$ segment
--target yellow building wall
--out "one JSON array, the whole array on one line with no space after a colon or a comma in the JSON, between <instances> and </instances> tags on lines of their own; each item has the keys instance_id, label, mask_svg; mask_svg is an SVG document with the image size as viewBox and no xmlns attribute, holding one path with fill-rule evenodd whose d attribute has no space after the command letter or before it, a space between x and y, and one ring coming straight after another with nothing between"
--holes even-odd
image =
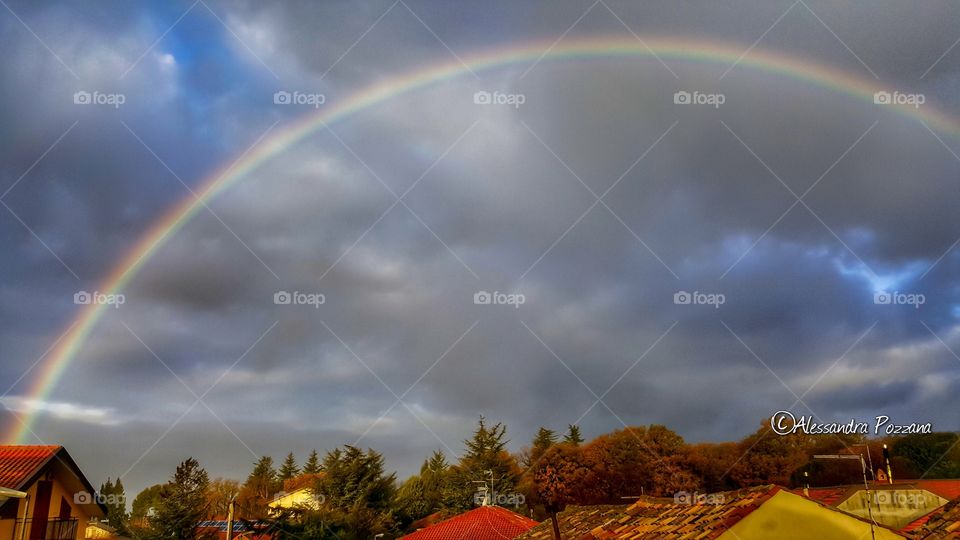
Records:
<instances>
[{"instance_id":1,"label":"yellow building wall","mask_svg":"<svg viewBox=\"0 0 960 540\"><path fill-rule=\"evenodd\" d=\"M758 509L748 515L718 538L722 540L862 540L870 538L870 524L820 505L803 497L781 490ZM878 540L901 539L905 537L883 527L875 527L875 535Z\"/></svg>"},{"instance_id":2,"label":"yellow building wall","mask_svg":"<svg viewBox=\"0 0 960 540\"><path fill-rule=\"evenodd\" d=\"M77 540L84 539L86 527L90 517L80 506L75 503L73 492L68 490L58 478L54 477L53 481L48 515L48 519L55 519L60 515L61 507L61 499L65 499L70 509L70 517L77 519ZM18 525L14 519L0 521L0 540L15 540L26 539L29 534L29 525L26 531L21 531L23 525ZM34 518L33 511L35 507L37 487L36 483L26 490L29 498L18 500L17 513L17 519L23 519L25 506L29 504L29 509L26 517L29 519Z\"/></svg>"},{"instance_id":3,"label":"yellow building wall","mask_svg":"<svg viewBox=\"0 0 960 540\"><path fill-rule=\"evenodd\" d=\"M287 509L308 508L317 509L319 506L317 498L311 489L305 488L284 495L270 502L268 506L272 509Z\"/></svg>"}]
</instances>

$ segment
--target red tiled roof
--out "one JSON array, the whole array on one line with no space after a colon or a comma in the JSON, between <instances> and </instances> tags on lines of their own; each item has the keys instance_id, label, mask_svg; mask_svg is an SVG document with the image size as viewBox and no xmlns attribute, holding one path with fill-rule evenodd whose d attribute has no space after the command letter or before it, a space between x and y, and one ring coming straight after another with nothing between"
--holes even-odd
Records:
<instances>
[{"instance_id":1,"label":"red tiled roof","mask_svg":"<svg viewBox=\"0 0 960 540\"><path fill-rule=\"evenodd\" d=\"M802 488L792 490L792 492L828 506L835 506L848 498L853 492L857 491L858 486L836 486L837 487L814 488L810 488L806 494Z\"/></svg>"},{"instance_id":2,"label":"red tiled roof","mask_svg":"<svg viewBox=\"0 0 960 540\"><path fill-rule=\"evenodd\" d=\"M432 525L403 537L404 540L511 540L535 526L538 522L497 506L482 506Z\"/></svg>"},{"instance_id":3,"label":"red tiled roof","mask_svg":"<svg viewBox=\"0 0 960 540\"><path fill-rule=\"evenodd\" d=\"M913 531L913 538L928 540L951 540L960 539L960 500L954 500L943 507L939 510L925 516L927 519L923 526Z\"/></svg>"},{"instance_id":4,"label":"red tiled roof","mask_svg":"<svg viewBox=\"0 0 960 540\"><path fill-rule=\"evenodd\" d=\"M900 530L900 532L909 533L923 527L932 517L941 513L944 511L944 507L940 507L924 515L909 523Z\"/></svg>"},{"instance_id":5,"label":"red tiled roof","mask_svg":"<svg viewBox=\"0 0 960 540\"><path fill-rule=\"evenodd\" d=\"M715 539L763 504L783 488L769 485L710 495L715 504L678 504L672 499L642 498L630 507L618 518L596 528L583 538L599 540L655 538L660 539L682 538Z\"/></svg>"},{"instance_id":6,"label":"red tiled roof","mask_svg":"<svg viewBox=\"0 0 960 540\"><path fill-rule=\"evenodd\" d=\"M0 445L0 487L12 489L18 489L33 476L35 472L60 450L62 446L40 446Z\"/></svg>"},{"instance_id":7,"label":"red tiled roof","mask_svg":"<svg viewBox=\"0 0 960 540\"><path fill-rule=\"evenodd\" d=\"M568 539L577 539L613 519L621 516L627 509L627 505L604 505L600 506L570 506L557 515L562 537ZM548 519L520 536L515 540L553 540L552 520Z\"/></svg>"},{"instance_id":8,"label":"red tiled roof","mask_svg":"<svg viewBox=\"0 0 960 540\"><path fill-rule=\"evenodd\" d=\"M904 483L911 483L916 485L920 488L924 489L948 500L952 500L960 498L960 479L920 479L918 480L904 480Z\"/></svg>"}]
</instances>

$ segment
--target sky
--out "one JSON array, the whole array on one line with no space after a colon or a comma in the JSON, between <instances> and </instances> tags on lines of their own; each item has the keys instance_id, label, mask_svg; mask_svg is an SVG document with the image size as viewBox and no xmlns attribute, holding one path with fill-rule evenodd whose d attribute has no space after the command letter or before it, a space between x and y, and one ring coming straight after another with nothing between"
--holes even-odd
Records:
<instances>
[{"instance_id":1,"label":"sky","mask_svg":"<svg viewBox=\"0 0 960 540\"><path fill-rule=\"evenodd\" d=\"M519 450L541 425L560 431L577 422L588 438L629 425L664 423L691 442L741 439L780 409L840 423L886 415L898 423L929 423L938 431L960 431L956 397L960 388L960 291L953 281L960 267L960 133L915 112L960 118L960 5L934 1L918 11L905 2L841 3L811 0L704 2L353 2L39 2L3 0L0 10L0 404L0 424L8 433L32 418L24 443L64 444L95 484L121 475L131 493L167 478L180 460L195 456L212 475L243 479L258 455L285 456L351 444L377 449L402 479L438 448L455 460L480 416L507 424L512 450ZM74 295L96 290L168 209L193 198L205 180L303 120L369 89L439 65L464 65L460 72L325 124L251 169L211 199L148 257L122 290L124 304L107 309L46 394L32 393L54 346L83 310ZM735 52L720 61L670 54L558 58L550 51L596 39L622 40L639 50L667 41ZM916 103L896 107L758 66L756 58L798 60ZM480 67L470 59L523 46L539 52L510 63ZM275 301L282 292L300 293L290 304Z\"/></svg>"}]
</instances>

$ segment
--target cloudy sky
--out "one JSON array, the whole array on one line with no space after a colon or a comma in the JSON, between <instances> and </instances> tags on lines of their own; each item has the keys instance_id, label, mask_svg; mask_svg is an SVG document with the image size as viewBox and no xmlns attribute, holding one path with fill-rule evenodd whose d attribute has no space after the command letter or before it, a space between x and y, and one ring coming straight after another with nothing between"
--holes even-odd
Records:
<instances>
[{"instance_id":1,"label":"cloudy sky","mask_svg":"<svg viewBox=\"0 0 960 540\"><path fill-rule=\"evenodd\" d=\"M951 120L931 124L931 114L960 115L959 5L936 1L920 11L895 1L865 5L806 0L779 2L511 2L466 4L404 0L380 2L39 2L3 0L0 10L0 247L0 375L5 432L34 416L29 442L64 443L96 483L121 474L132 491L167 478L177 462L192 454L215 476L244 477L255 457L357 444L385 452L389 467L406 477L432 449L456 455L480 414L507 424L517 450L540 424L559 430L576 421L590 437L627 425L664 423L691 441L739 439L780 408L837 421L887 415L900 422L932 422L935 430L959 430L955 399L960 388L960 293L953 280L960 268L960 131ZM263 163L213 199L151 255L123 290L125 304L106 311L48 396L30 395L51 347L81 311L73 295L97 288L156 221L212 175L304 118L349 99L357 92L436 65L467 62L462 74L392 98L318 129ZM636 49L667 40L722 45L737 53L721 62L674 55L561 59L548 50L595 37L631 41ZM868 87L922 99L919 115L754 65L769 55L827 67ZM526 44L546 55L480 69L469 58ZM320 306L275 304L278 290L324 296ZM522 294L523 305L475 304L479 291ZM274 103L277 91L323 96L323 105ZM523 98L520 105L474 103L478 90ZM124 100L120 105L74 103L81 90ZM721 105L674 103L679 90L723 100Z\"/></svg>"}]
</instances>

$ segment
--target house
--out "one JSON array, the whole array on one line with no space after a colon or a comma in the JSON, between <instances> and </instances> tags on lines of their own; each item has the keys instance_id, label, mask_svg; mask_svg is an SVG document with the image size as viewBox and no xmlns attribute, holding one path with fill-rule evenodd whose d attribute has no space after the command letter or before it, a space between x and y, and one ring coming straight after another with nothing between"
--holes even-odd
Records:
<instances>
[{"instance_id":1,"label":"house","mask_svg":"<svg viewBox=\"0 0 960 540\"><path fill-rule=\"evenodd\" d=\"M402 540L497 540L512 539L526 532L538 524L538 522L501 507L492 505L485 505L449 518L402 537Z\"/></svg>"},{"instance_id":2,"label":"house","mask_svg":"<svg viewBox=\"0 0 960 540\"><path fill-rule=\"evenodd\" d=\"M558 514L558 522L562 538L569 539L578 539L592 530L606 523L623 515L628 505L598 505L596 506L570 506ZM548 519L519 536L516 540L554 540L552 521Z\"/></svg>"},{"instance_id":3,"label":"house","mask_svg":"<svg viewBox=\"0 0 960 540\"><path fill-rule=\"evenodd\" d=\"M708 495L701 501L699 497L692 502L680 503L672 499L642 498L625 510L619 517L615 516L579 539L584 540L701 539L738 540L860 540L871 537L871 523L867 520L838 510L773 485ZM908 538L904 535L887 527L873 525L874 538L882 540Z\"/></svg>"},{"instance_id":4,"label":"house","mask_svg":"<svg viewBox=\"0 0 960 540\"><path fill-rule=\"evenodd\" d=\"M97 522L106 517L106 508L99 503L96 492L74 461L62 446L36 446L0 445L0 540L77 540L85 538L87 524L92 521Z\"/></svg>"},{"instance_id":5,"label":"house","mask_svg":"<svg viewBox=\"0 0 960 540\"><path fill-rule=\"evenodd\" d=\"M269 510L272 515L278 515L284 510L318 510L322 501L322 496L316 494L312 488L304 487L290 492L281 492L268 504Z\"/></svg>"}]
</instances>

